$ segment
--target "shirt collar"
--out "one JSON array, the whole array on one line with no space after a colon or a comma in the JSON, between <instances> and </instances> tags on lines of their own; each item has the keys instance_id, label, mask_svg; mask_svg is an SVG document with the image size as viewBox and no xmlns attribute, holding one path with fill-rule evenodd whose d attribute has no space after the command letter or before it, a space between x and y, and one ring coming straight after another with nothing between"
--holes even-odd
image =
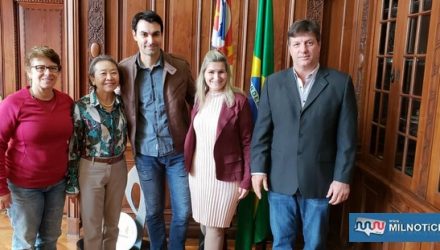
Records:
<instances>
[{"instance_id":1,"label":"shirt collar","mask_svg":"<svg viewBox=\"0 0 440 250\"><path fill-rule=\"evenodd\" d=\"M90 102L91 106L99 106L99 101L97 97L95 89L93 87L93 89L90 94Z\"/></svg>"},{"instance_id":2,"label":"shirt collar","mask_svg":"<svg viewBox=\"0 0 440 250\"><path fill-rule=\"evenodd\" d=\"M316 67L306 76L306 81L309 80L313 79L315 78L320 67L320 66L319 62ZM298 79L298 77L297 73L293 67L294 76L295 74L296 79Z\"/></svg>"},{"instance_id":3,"label":"shirt collar","mask_svg":"<svg viewBox=\"0 0 440 250\"><path fill-rule=\"evenodd\" d=\"M96 90L93 88L89 96L90 96L90 105L96 107L100 105L99 101L97 97ZM120 102L119 95L117 94L115 94L115 104L118 105L119 105L121 101Z\"/></svg>"},{"instance_id":4,"label":"shirt collar","mask_svg":"<svg viewBox=\"0 0 440 250\"><path fill-rule=\"evenodd\" d=\"M164 67L164 63L163 54L161 50L159 60L153 65L152 69L159 66L162 68ZM140 52L139 52L136 57L136 63L139 68L144 69L148 69L143 64L140 57Z\"/></svg>"}]
</instances>

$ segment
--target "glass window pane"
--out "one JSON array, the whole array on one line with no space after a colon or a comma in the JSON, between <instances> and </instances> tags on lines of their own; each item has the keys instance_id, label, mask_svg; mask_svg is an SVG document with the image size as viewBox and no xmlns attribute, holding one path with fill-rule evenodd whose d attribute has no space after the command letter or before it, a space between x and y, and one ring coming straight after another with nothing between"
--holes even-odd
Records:
<instances>
[{"instance_id":1,"label":"glass window pane","mask_svg":"<svg viewBox=\"0 0 440 250\"><path fill-rule=\"evenodd\" d=\"M413 85L413 94L421 97L423 85L424 79L425 61L425 59L423 58L418 58L416 62L415 77Z\"/></svg>"},{"instance_id":2,"label":"glass window pane","mask_svg":"<svg viewBox=\"0 0 440 250\"><path fill-rule=\"evenodd\" d=\"M407 121L408 112L409 104L409 99L407 98L402 98L401 101L400 113L399 122L399 131L403 133L406 133Z\"/></svg>"},{"instance_id":3,"label":"glass window pane","mask_svg":"<svg viewBox=\"0 0 440 250\"><path fill-rule=\"evenodd\" d=\"M379 117L379 113L380 101L381 93L379 92L377 92L375 93L374 104L373 121L377 123L379 122L378 117Z\"/></svg>"},{"instance_id":4,"label":"glass window pane","mask_svg":"<svg viewBox=\"0 0 440 250\"><path fill-rule=\"evenodd\" d=\"M405 59L405 63L403 75L402 89L402 93L409 94L410 92L411 83L412 77L413 59L407 59L409 58Z\"/></svg>"},{"instance_id":5,"label":"glass window pane","mask_svg":"<svg viewBox=\"0 0 440 250\"><path fill-rule=\"evenodd\" d=\"M405 167L405 174L409 176L413 176L414 163L416 150L416 146L417 142L414 140L408 139L408 145L406 154Z\"/></svg>"},{"instance_id":6,"label":"glass window pane","mask_svg":"<svg viewBox=\"0 0 440 250\"><path fill-rule=\"evenodd\" d=\"M373 124L371 129L370 146L370 153L374 155L376 154L376 147L377 131L377 126Z\"/></svg>"},{"instance_id":7,"label":"glass window pane","mask_svg":"<svg viewBox=\"0 0 440 250\"><path fill-rule=\"evenodd\" d=\"M420 1L418 0L412 0L411 3L410 8L410 12L411 14L418 13L419 11Z\"/></svg>"},{"instance_id":8,"label":"glass window pane","mask_svg":"<svg viewBox=\"0 0 440 250\"><path fill-rule=\"evenodd\" d=\"M428 15L423 15L422 17L421 15L421 20L419 36L418 50L417 50L419 54L425 54L427 50L427 39L429 34L429 30L430 16Z\"/></svg>"},{"instance_id":9,"label":"glass window pane","mask_svg":"<svg viewBox=\"0 0 440 250\"><path fill-rule=\"evenodd\" d=\"M379 159L383 159L384 152L385 138L385 128L379 127L379 132L378 145L377 156Z\"/></svg>"},{"instance_id":10,"label":"glass window pane","mask_svg":"<svg viewBox=\"0 0 440 250\"><path fill-rule=\"evenodd\" d=\"M385 47L387 35L387 23L382 23L381 26L380 40L379 49L379 55L384 55L385 51Z\"/></svg>"},{"instance_id":11,"label":"glass window pane","mask_svg":"<svg viewBox=\"0 0 440 250\"><path fill-rule=\"evenodd\" d=\"M405 141L405 137L399 135L397 141L395 159L395 163L394 167L400 171L402 170L403 161L404 151Z\"/></svg>"},{"instance_id":12,"label":"glass window pane","mask_svg":"<svg viewBox=\"0 0 440 250\"><path fill-rule=\"evenodd\" d=\"M432 1L430 0L424 0L423 7L423 11L427 11L431 10L432 5Z\"/></svg>"},{"instance_id":13,"label":"glass window pane","mask_svg":"<svg viewBox=\"0 0 440 250\"><path fill-rule=\"evenodd\" d=\"M389 9L389 0L384 0L383 3L383 9L382 18L383 20L387 20L388 19Z\"/></svg>"},{"instance_id":14,"label":"glass window pane","mask_svg":"<svg viewBox=\"0 0 440 250\"><path fill-rule=\"evenodd\" d=\"M396 18L397 16L398 4L398 0L393 0L391 6L391 12L390 17L392 18Z\"/></svg>"},{"instance_id":15,"label":"glass window pane","mask_svg":"<svg viewBox=\"0 0 440 250\"><path fill-rule=\"evenodd\" d=\"M376 84L376 89L382 89L382 82L383 70L384 58L379 58L378 61L377 71Z\"/></svg>"},{"instance_id":16,"label":"glass window pane","mask_svg":"<svg viewBox=\"0 0 440 250\"><path fill-rule=\"evenodd\" d=\"M388 102L388 95L387 93L383 93L382 98L382 106L381 117L380 124L385 126L387 124L387 120Z\"/></svg>"},{"instance_id":17,"label":"glass window pane","mask_svg":"<svg viewBox=\"0 0 440 250\"><path fill-rule=\"evenodd\" d=\"M388 39L387 44L387 54L392 55L394 52L394 38L396 25L395 21L393 21L389 23Z\"/></svg>"},{"instance_id":18,"label":"glass window pane","mask_svg":"<svg viewBox=\"0 0 440 250\"><path fill-rule=\"evenodd\" d=\"M410 122L409 134L415 137L417 136L418 127L419 119L420 101L416 100L413 100L412 103L411 113Z\"/></svg>"},{"instance_id":19,"label":"glass window pane","mask_svg":"<svg viewBox=\"0 0 440 250\"><path fill-rule=\"evenodd\" d=\"M383 86L384 91L385 90L389 90L390 89L391 79L391 74L393 61L391 57L387 58L386 57L385 74Z\"/></svg>"},{"instance_id":20,"label":"glass window pane","mask_svg":"<svg viewBox=\"0 0 440 250\"><path fill-rule=\"evenodd\" d=\"M407 54L412 54L414 53L415 43L417 35L416 30L417 32L417 23L418 17L410 17L408 23L408 31L407 36L408 34L407 41L407 47L406 45L407 50Z\"/></svg>"}]
</instances>

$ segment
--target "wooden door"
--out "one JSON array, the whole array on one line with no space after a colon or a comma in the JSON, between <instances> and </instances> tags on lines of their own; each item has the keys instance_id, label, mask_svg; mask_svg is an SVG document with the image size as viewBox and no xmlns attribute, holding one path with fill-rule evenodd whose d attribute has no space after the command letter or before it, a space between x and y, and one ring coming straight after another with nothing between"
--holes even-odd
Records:
<instances>
[{"instance_id":1,"label":"wooden door","mask_svg":"<svg viewBox=\"0 0 440 250\"><path fill-rule=\"evenodd\" d=\"M371 76L368 80L370 90L369 95L368 116L366 121L369 125L363 144L366 158L372 162L371 166L384 176L397 182L406 187L411 187L416 175L421 170L419 166L420 156L416 157L424 138L419 128L426 122L422 118L425 111L424 106L428 100L424 90L430 85L425 73L428 43L431 35L429 31L432 8L432 1L404 0L381 0L376 7L375 32L373 40Z\"/></svg>"},{"instance_id":2,"label":"wooden door","mask_svg":"<svg viewBox=\"0 0 440 250\"><path fill-rule=\"evenodd\" d=\"M73 1L53 0L42 0L38 1L26 0L6 0L0 2L0 9L1 13L0 17L1 27L0 31L2 60L0 64L0 68L5 70L0 75L0 95L4 97L20 89L29 83L26 76L25 57L31 47L45 45L54 49L61 57L62 70L61 75L55 87L57 89L73 96L76 92L73 82L75 81L77 73L75 63L79 57L76 53L75 33L78 33L73 30L76 26L71 24L78 20L73 8L78 5Z\"/></svg>"}]
</instances>

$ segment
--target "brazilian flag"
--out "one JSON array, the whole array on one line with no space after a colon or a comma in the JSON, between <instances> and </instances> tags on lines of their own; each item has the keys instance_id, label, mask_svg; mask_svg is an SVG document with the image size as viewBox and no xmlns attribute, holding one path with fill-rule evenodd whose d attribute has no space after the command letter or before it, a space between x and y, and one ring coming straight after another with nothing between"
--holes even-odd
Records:
<instances>
[{"instance_id":1,"label":"brazilian flag","mask_svg":"<svg viewBox=\"0 0 440 250\"><path fill-rule=\"evenodd\" d=\"M274 72L273 28L273 9L272 0L258 0L258 8L256 29L253 56L251 77L250 92L249 100L252 112L253 120L255 122L258 111L258 105L260 98L260 93L264 83L265 78ZM253 244L261 242L265 240L270 231L269 222L269 208L266 191L262 190L262 199L258 200L254 193L250 192L248 196L239 203L237 215L237 232L235 249L240 250L250 250Z\"/></svg>"}]
</instances>

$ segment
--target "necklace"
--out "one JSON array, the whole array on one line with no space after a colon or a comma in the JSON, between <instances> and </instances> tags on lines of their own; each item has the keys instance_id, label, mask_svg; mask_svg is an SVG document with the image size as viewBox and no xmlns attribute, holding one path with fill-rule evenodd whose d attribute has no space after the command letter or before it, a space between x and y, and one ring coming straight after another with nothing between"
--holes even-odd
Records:
<instances>
[{"instance_id":1,"label":"necklace","mask_svg":"<svg viewBox=\"0 0 440 250\"><path fill-rule=\"evenodd\" d=\"M103 107L109 109L107 108L112 108L115 102L116 98L114 97L112 102L110 104L106 104L98 97L99 102Z\"/></svg>"}]
</instances>

